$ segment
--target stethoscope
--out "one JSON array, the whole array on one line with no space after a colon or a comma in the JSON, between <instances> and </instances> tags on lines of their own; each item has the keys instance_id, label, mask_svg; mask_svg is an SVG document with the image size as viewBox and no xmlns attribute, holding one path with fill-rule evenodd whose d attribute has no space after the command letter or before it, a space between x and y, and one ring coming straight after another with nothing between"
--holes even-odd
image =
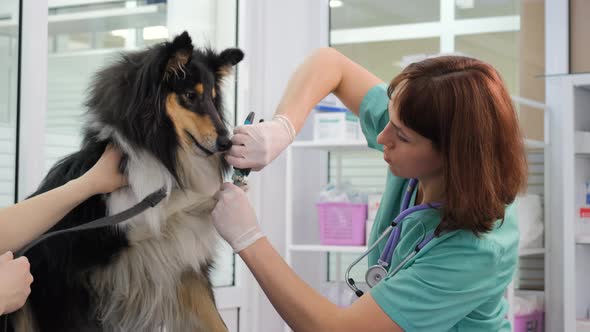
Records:
<instances>
[{"instance_id":1,"label":"stethoscope","mask_svg":"<svg viewBox=\"0 0 590 332\"><path fill-rule=\"evenodd\" d=\"M354 280L349 276L352 268L372 251L388 234L390 235L383 251L376 264L368 268L365 277L367 285L371 288L376 285L388 275L388 267L394 252L399 242L401 234L402 221L409 215L415 212L428 209L438 208L442 205L437 202L422 204L409 208L411 197L418 182L418 179L411 179L405 192L400 213L380 236L371 247L360 256L352 262L345 272L345 281L350 289L360 298L364 293L355 285ZM409 255L392 270L389 274L393 276L411 259L425 246L434 238L434 232L426 236Z\"/></svg>"}]
</instances>

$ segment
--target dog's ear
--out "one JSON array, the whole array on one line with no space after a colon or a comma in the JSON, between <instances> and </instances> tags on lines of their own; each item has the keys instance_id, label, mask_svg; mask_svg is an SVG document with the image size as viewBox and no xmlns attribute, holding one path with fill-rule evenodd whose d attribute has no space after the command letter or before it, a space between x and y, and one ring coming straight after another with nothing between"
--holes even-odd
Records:
<instances>
[{"instance_id":1,"label":"dog's ear","mask_svg":"<svg viewBox=\"0 0 590 332\"><path fill-rule=\"evenodd\" d=\"M221 52L217 58L214 65L215 66L214 70L218 78L222 78L230 74L233 66L240 62L244 57L244 53L240 49L236 48L228 48Z\"/></svg>"},{"instance_id":2,"label":"dog's ear","mask_svg":"<svg viewBox=\"0 0 590 332\"><path fill-rule=\"evenodd\" d=\"M180 76L184 71L185 65L190 62L194 47L192 43L192 39L185 30L183 33L175 37L172 42L166 43L166 49L168 56L164 71L164 79L166 80L172 76Z\"/></svg>"}]
</instances>

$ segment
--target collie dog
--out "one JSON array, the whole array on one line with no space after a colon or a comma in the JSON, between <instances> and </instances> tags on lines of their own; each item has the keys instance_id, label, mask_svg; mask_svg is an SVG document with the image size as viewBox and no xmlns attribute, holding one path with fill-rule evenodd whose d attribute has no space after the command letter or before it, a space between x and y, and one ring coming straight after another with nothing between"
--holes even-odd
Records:
<instances>
[{"instance_id":1,"label":"collie dog","mask_svg":"<svg viewBox=\"0 0 590 332\"><path fill-rule=\"evenodd\" d=\"M211 222L210 215L215 203L213 196L220 186L227 167L219 154L231 146L222 108L221 82L243 58L242 50L231 48L218 53L208 48L198 49L193 47L190 36L185 32L168 42L161 43L146 50L124 54L113 64L97 73L89 92L81 149L58 162L50 171L34 195L50 190L82 175L94 165L108 144L113 144L124 153L120 169L128 176L129 186L107 195L96 195L82 203L62 219L51 231L67 228L120 212L136 204L149 194L164 186L168 196L158 205L116 226L59 235L38 244L27 253L34 278L31 294L25 306L9 318L12 326L17 332L54 331L151 331L183 332L188 331L228 331L216 308L209 273L220 239Z\"/></svg>"}]
</instances>

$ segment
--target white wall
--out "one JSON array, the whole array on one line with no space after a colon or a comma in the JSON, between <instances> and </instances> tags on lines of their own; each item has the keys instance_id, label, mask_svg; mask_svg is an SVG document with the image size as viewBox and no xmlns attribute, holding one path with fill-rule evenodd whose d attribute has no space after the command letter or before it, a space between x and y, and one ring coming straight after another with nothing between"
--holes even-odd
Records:
<instances>
[{"instance_id":1,"label":"white wall","mask_svg":"<svg viewBox=\"0 0 590 332\"><path fill-rule=\"evenodd\" d=\"M316 48L327 45L328 31L328 6L326 0L300 0L296 1L284 0L274 0L272 1L245 1L245 6L241 4L240 10L246 10L246 20L240 28L246 29L247 41L242 47L245 51L249 68L247 93L249 99L248 104L258 117L271 118L275 111L289 78L300 63ZM282 255L285 251L285 194L284 187L285 161L284 154L261 172L251 177L252 185L260 189L251 194L258 213L261 227L273 244ZM283 322L255 283L252 300L253 310L250 319L253 323L252 331L283 331ZM306 160L305 165L310 168L309 177L317 176L313 169L318 160Z\"/></svg>"},{"instance_id":2,"label":"white wall","mask_svg":"<svg viewBox=\"0 0 590 332\"><path fill-rule=\"evenodd\" d=\"M572 258L572 255L564 250L564 229L558 225L564 220L565 213L562 209L564 194L571 188L565 188L563 184L568 182L564 180L562 172L551 172L562 168L567 149L563 149L565 136L572 133L565 132L559 128L563 116L558 112L563 106L561 86L557 85L552 80L546 80L546 104L549 109L550 118L547 125L550 132L563 134L550 136L551 154L546 165L550 175L546 184L547 188L551 188L551 201L546 204L546 213L547 219L545 223L546 245L546 263L550 268L546 269L545 274L546 285L545 289L547 301L546 308L546 331L563 331L565 327L572 331L572 326L566 324L573 324L574 312L571 303L565 302L567 289L573 287L563 275L564 260ZM545 74L562 74L569 72L569 10L568 1L545 0Z\"/></svg>"},{"instance_id":3,"label":"white wall","mask_svg":"<svg viewBox=\"0 0 590 332\"><path fill-rule=\"evenodd\" d=\"M47 105L47 61L48 45L45 41L48 34L47 18L48 14L47 0L31 1L23 0L22 5L21 38L23 42L21 44L20 93L19 156L18 173L19 171L17 199L21 200L34 191L42 179L45 156L44 145L44 135L38 135L45 131L45 117Z\"/></svg>"}]
</instances>

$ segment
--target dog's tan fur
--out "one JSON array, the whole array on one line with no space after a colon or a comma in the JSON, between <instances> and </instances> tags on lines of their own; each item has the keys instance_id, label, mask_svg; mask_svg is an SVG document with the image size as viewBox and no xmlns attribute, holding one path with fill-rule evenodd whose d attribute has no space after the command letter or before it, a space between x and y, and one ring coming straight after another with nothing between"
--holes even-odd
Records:
<instances>
[{"instance_id":1,"label":"dog's tan fur","mask_svg":"<svg viewBox=\"0 0 590 332\"><path fill-rule=\"evenodd\" d=\"M185 131L187 131L200 142L203 146L211 151L215 151L216 147L217 134L211 119L207 116L196 114L180 106L177 100L178 96L174 93L167 96L166 109L168 114L173 122L177 133L185 147L190 147L193 143L191 139L186 135Z\"/></svg>"},{"instance_id":2,"label":"dog's tan fur","mask_svg":"<svg viewBox=\"0 0 590 332\"><path fill-rule=\"evenodd\" d=\"M227 329L216 308L213 299L213 295L210 291L209 281L200 274L195 273L191 271L186 271L181 278L181 283L177 291L183 310L191 314L195 314L196 318L197 328L193 331L202 332L226 332ZM209 293L209 296L204 295Z\"/></svg>"},{"instance_id":3,"label":"dog's tan fur","mask_svg":"<svg viewBox=\"0 0 590 332\"><path fill-rule=\"evenodd\" d=\"M101 316L106 325L114 331L151 331L163 326L170 332L181 331L194 331L202 324L212 324L208 315L202 316L201 312L215 311L212 296L201 283L191 282L191 286L183 285L188 275L199 280L206 280L201 271L214 257L219 238L210 221L210 213L215 203L212 197L221 184L220 160L218 156L200 157L189 151L183 151L178 155L188 190L173 190L156 215L161 217L159 231L155 233L148 220L133 220L127 225L131 246L104 269L93 273L92 284L103 302L100 306L103 310ZM133 196L141 197L145 196L134 192L134 188L139 188L132 181L127 193L122 192L120 197L112 198L113 203L130 200ZM186 308L186 297L179 297L178 289L189 292L191 308ZM146 162L141 162L142 166L134 170L130 170L130 174L146 173ZM208 306L197 312L195 307L196 302ZM147 177L138 176L136 181L143 181L144 188ZM193 285L199 289L190 289Z\"/></svg>"}]
</instances>

